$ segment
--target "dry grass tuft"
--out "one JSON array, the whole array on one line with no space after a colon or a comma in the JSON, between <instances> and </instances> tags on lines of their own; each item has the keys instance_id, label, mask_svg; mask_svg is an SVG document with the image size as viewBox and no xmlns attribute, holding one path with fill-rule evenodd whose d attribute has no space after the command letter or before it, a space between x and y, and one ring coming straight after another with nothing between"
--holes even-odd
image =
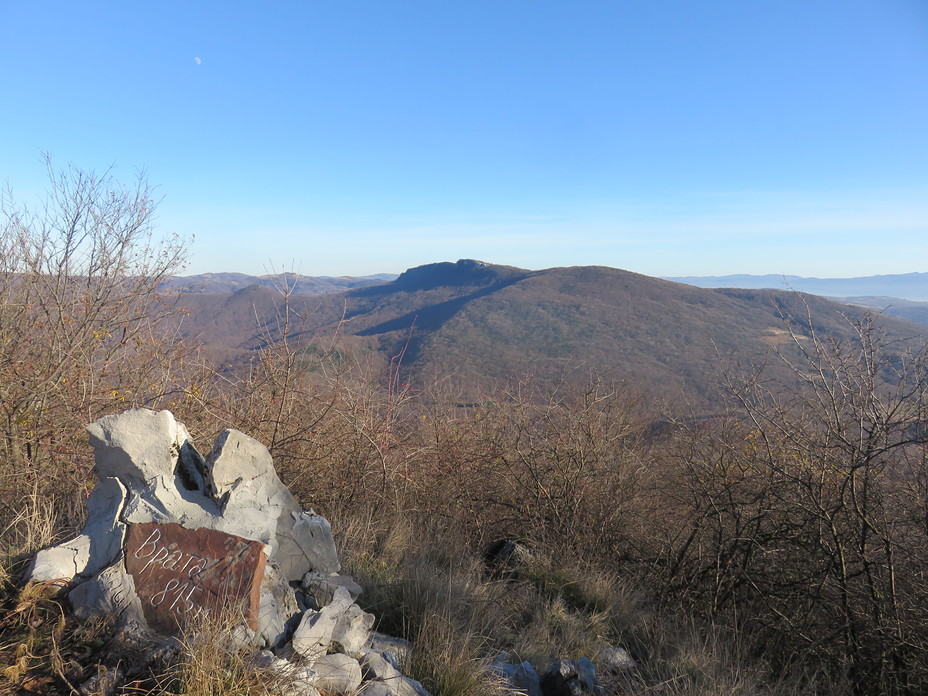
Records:
<instances>
[{"instance_id":1,"label":"dry grass tuft","mask_svg":"<svg viewBox=\"0 0 928 696\"><path fill-rule=\"evenodd\" d=\"M31 557L39 550L51 545L56 540L58 529L58 518L51 499L34 490L23 502L11 520L0 533L0 589L9 592Z\"/></svg>"},{"instance_id":2,"label":"dry grass tuft","mask_svg":"<svg viewBox=\"0 0 928 696\"><path fill-rule=\"evenodd\" d=\"M432 613L422 619L415 637L415 647L411 654L407 667L409 674L421 682L435 696L506 696L508 692L502 686L498 677L488 670L487 663L481 656L484 648L479 633L462 629L453 619L446 615Z\"/></svg>"},{"instance_id":3,"label":"dry grass tuft","mask_svg":"<svg viewBox=\"0 0 928 696\"><path fill-rule=\"evenodd\" d=\"M255 650L250 644L250 632L246 629L240 607L230 607L218 609L202 616L188 625L179 639L176 653L162 675L155 680L162 691L190 696L285 696L292 691L294 675L262 668L255 662Z\"/></svg>"}]
</instances>

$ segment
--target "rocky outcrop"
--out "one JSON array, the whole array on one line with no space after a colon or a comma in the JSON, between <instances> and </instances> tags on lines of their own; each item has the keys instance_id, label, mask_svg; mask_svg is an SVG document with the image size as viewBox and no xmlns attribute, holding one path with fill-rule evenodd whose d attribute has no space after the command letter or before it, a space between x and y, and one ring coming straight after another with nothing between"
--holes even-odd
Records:
<instances>
[{"instance_id":1,"label":"rocky outcrop","mask_svg":"<svg viewBox=\"0 0 928 696\"><path fill-rule=\"evenodd\" d=\"M375 618L354 603L363 590L350 578L339 574L340 565L329 522L311 510L304 510L276 474L270 454L261 443L233 429L220 434L206 459L197 452L185 427L168 411L138 409L102 418L88 427L99 481L88 499L88 518L80 536L39 553L28 568L27 580L61 587L78 618L114 618L122 634L155 648L174 642L179 634L224 615L233 619L232 635L238 643L266 649L261 658L264 667L285 674L296 695L356 693L364 681L383 683L376 677L366 677L359 659L393 659L391 654L368 645ZM403 645L399 639L387 639L387 645Z\"/></svg>"}]
</instances>

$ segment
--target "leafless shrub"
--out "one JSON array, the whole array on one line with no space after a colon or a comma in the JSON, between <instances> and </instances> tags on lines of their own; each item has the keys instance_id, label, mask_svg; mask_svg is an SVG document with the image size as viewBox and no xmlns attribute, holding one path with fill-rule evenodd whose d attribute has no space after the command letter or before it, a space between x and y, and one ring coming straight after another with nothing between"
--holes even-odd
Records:
<instances>
[{"instance_id":1,"label":"leafless shrub","mask_svg":"<svg viewBox=\"0 0 928 696\"><path fill-rule=\"evenodd\" d=\"M925 352L907 352L887 343L870 319L856 324L854 341L827 341L810 328L792 332L794 352L781 354L800 387L756 379L729 384L734 407L731 417L697 429L676 440L660 485L662 500L668 503L667 525L657 569L668 597L680 597L714 617L736 616L743 629L763 640L766 655L782 670L796 664L825 666L832 677L853 684L855 693L921 693L927 685L928 617L919 598L928 590L923 572L928 546L923 522L928 374Z\"/></svg>"},{"instance_id":2,"label":"leafless shrub","mask_svg":"<svg viewBox=\"0 0 928 696\"><path fill-rule=\"evenodd\" d=\"M141 176L133 187L123 187L113 180L109 171L101 175L76 169L57 171L48 162L49 190L45 204L35 212L16 204L9 193L3 197L0 228L0 454L0 486L5 502L33 489L38 479L57 481L60 489L78 490L87 468L73 458L76 443L83 441L82 426L108 409L142 404L169 391L170 370L165 371L160 319L172 310L157 294L163 279L181 266L186 245L176 237L158 238L152 229L153 191Z\"/></svg>"}]
</instances>

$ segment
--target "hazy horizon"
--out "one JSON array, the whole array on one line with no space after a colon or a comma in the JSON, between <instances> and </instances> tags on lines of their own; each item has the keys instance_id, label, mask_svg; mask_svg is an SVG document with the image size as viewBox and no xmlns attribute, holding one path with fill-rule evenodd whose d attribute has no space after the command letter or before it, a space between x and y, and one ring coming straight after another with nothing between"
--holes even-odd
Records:
<instances>
[{"instance_id":1,"label":"hazy horizon","mask_svg":"<svg viewBox=\"0 0 928 696\"><path fill-rule=\"evenodd\" d=\"M292 273L299 275L324 278L397 276L415 266L411 266L395 271L386 271L361 274L355 274L332 272L323 272L316 274L304 273L295 268L283 267L270 271L266 270L256 273L234 270L207 270L194 273L185 270L177 275L181 277L189 277L203 275L238 274L258 277ZM863 278L914 275L928 275L927 271L910 271L901 273L881 274L873 274L862 276L800 276L796 274L786 273L761 274L737 273L694 275L672 275L654 276L667 279L702 278L754 277L758 278L767 277L798 278L806 280L853 280ZM432 263L454 262L459 259L442 259L420 265L428 265ZM542 268L525 268L532 271L545 270ZM581 264L585 266L594 266L603 264ZM511 267L515 264L497 264ZM564 267L560 265L546 268Z\"/></svg>"}]
</instances>

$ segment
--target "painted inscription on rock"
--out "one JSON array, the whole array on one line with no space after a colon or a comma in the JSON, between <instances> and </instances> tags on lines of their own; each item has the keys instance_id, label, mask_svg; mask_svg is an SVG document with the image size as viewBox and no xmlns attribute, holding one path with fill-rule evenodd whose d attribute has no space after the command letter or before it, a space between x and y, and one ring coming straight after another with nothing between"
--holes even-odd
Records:
<instances>
[{"instance_id":1,"label":"painted inscription on rock","mask_svg":"<svg viewBox=\"0 0 928 696\"><path fill-rule=\"evenodd\" d=\"M215 610L229 610L240 613L248 626L256 631L260 593L266 562L262 543L226 533L208 529L187 529L177 524L142 523L129 526L125 548L126 570L133 578L148 624L157 631L168 634L175 633L189 621Z\"/></svg>"}]
</instances>

